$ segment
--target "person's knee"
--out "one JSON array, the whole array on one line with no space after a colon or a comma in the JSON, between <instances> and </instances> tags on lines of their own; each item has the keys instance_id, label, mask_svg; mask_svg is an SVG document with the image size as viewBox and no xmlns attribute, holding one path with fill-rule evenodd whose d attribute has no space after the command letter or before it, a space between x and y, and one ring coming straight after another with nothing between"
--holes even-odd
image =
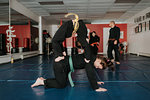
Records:
<instances>
[{"instance_id":1,"label":"person's knee","mask_svg":"<svg viewBox=\"0 0 150 100\"><path fill-rule=\"evenodd\" d=\"M62 80L64 81L59 82L60 87L58 88L64 88L68 85L67 84L66 80Z\"/></svg>"},{"instance_id":2,"label":"person's knee","mask_svg":"<svg viewBox=\"0 0 150 100\"><path fill-rule=\"evenodd\" d=\"M65 84L63 84L62 83L61 88L65 88L67 86L66 82Z\"/></svg>"}]
</instances>

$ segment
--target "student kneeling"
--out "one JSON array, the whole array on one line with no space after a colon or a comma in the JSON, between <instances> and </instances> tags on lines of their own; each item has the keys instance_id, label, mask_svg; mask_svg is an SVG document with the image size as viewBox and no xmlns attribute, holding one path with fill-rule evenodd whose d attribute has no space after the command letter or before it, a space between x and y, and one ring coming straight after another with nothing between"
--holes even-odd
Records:
<instances>
[{"instance_id":1,"label":"student kneeling","mask_svg":"<svg viewBox=\"0 0 150 100\"><path fill-rule=\"evenodd\" d=\"M103 91L107 91L107 89L102 88L97 84L104 84L104 82L97 82L95 73L94 68L95 66L95 68L104 69L107 67L112 67L114 65L110 62L107 62L109 61L105 58L102 58L94 56L91 56L90 63L86 63L85 60L85 58L83 54L77 54L79 55L74 55L72 56L73 64L74 69L83 69L85 68L87 76L89 80L91 86L93 90L97 91L98 92ZM67 84L68 74L70 70L69 63L69 56L66 56L64 59L58 62L54 61L54 70L55 78L45 79L41 77L37 79L35 83L32 85L30 86L33 87L41 85L44 85L45 88L63 88L67 86Z\"/></svg>"}]
</instances>

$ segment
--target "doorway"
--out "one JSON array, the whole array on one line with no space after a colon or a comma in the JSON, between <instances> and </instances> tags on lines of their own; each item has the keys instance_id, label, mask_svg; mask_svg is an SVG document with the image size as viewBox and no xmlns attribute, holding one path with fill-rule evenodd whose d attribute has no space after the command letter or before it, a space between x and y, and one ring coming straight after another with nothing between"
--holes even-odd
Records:
<instances>
[{"instance_id":1,"label":"doorway","mask_svg":"<svg viewBox=\"0 0 150 100\"><path fill-rule=\"evenodd\" d=\"M110 28L103 28L103 54L107 54L108 43L107 45L108 42L109 34L109 32Z\"/></svg>"}]
</instances>

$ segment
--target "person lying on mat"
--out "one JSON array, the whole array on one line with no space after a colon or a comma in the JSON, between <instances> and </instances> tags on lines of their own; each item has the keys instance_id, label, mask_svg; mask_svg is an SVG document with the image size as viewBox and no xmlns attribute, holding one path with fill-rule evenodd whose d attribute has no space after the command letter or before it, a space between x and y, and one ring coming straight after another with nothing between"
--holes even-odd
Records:
<instances>
[{"instance_id":1,"label":"person lying on mat","mask_svg":"<svg viewBox=\"0 0 150 100\"><path fill-rule=\"evenodd\" d=\"M73 65L74 69L83 69L85 68L88 79L93 90L97 91L98 92L102 92L107 91L107 89L99 87L99 85L104 84L104 82L97 82L97 80L94 68L102 69L106 69L108 67L112 69L112 70L114 69L114 65L110 61L109 62L107 58L96 56L91 56L90 61L89 63L86 63L84 59L85 59L84 54L76 54L78 55L73 55L72 58ZM68 76L68 74L70 70L69 63L69 56L65 56L63 60L57 62L56 60L56 62L54 61L53 65L54 70L55 78L44 79L43 77L37 78L36 82L32 85L30 86L32 87L39 86L43 85L46 88L65 88L67 86L68 80L67 82Z\"/></svg>"}]
</instances>

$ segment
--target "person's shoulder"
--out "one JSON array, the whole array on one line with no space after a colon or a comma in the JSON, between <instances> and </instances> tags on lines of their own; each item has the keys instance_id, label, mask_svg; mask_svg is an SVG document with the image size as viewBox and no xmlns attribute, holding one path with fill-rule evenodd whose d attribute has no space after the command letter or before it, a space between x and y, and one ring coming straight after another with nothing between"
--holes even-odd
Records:
<instances>
[{"instance_id":1,"label":"person's shoulder","mask_svg":"<svg viewBox=\"0 0 150 100\"><path fill-rule=\"evenodd\" d=\"M72 23L72 20L69 20L64 23Z\"/></svg>"},{"instance_id":2,"label":"person's shoulder","mask_svg":"<svg viewBox=\"0 0 150 100\"><path fill-rule=\"evenodd\" d=\"M115 26L115 28L120 30L121 29L117 26Z\"/></svg>"},{"instance_id":3,"label":"person's shoulder","mask_svg":"<svg viewBox=\"0 0 150 100\"><path fill-rule=\"evenodd\" d=\"M84 21L82 20L77 21L80 23L84 23Z\"/></svg>"},{"instance_id":4,"label":"person's shoulder","mask_svg":"<svg viewBox=\"0 0 150 100\"><path fill-rule=\"evenodd\" d=\"M83 20L79 20L79 22L83 22Z\"/></svg>"},{"instance_id":5,"label":"person's shoulder","mask_svg":"<svg viewBox=\"0 0 150 100\"><path fill-rule=\"evenodd\" d=\"M67 24L71 24L72 22L72 20L69 20L62 23L66 25Z\"/></svg>"},{"instance_id":6,"label":"person's shoulder","mask_svg":"<svg viewBox=\"0 0 150 100\"><path fill-rule=\"evenodd\" d=\"M97 34L96 37L99 37Z\"/></svg>"}]
</instances>

